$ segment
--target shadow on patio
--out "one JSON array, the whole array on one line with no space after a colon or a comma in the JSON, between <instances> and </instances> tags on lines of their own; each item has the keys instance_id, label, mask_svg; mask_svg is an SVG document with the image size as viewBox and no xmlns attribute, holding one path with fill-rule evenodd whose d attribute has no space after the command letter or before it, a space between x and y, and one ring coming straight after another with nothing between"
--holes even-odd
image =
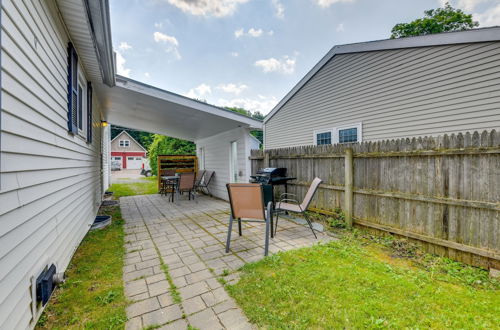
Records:
<instances>
[{"instance_id":1,"label":"shadow on patio","mask_svg":"<svg viewBox=\"0 0 500 330\"><path fill-rule=\"evenodd\" d=\"M229 204L224 201L204 196L197 197L197 202L182 199L176 203L169 203L166 198L159 195L143 195L120 198L123 218L127 221L125 225L127 254L125 259L124 276L126 294L129 299L136 302L127 309L129 320L127 327L131 329L160 325L176 328L185 328L189 325L201 329L234 328L252 328L246 318L234 302L227 294L217 279L218 275L234 271L246 263L263 258L264 248L264 225L257 223L243 223L243 236L238 236L237 228L234 228L230 254L224 252L229 212ZM280 221L277 236L270 241L270 253L308 246L334 238L320 232L316 241L309 228L291 221ZM237 280L237 273L228 276L228 280Z\"/></svg>"}]
</instances>

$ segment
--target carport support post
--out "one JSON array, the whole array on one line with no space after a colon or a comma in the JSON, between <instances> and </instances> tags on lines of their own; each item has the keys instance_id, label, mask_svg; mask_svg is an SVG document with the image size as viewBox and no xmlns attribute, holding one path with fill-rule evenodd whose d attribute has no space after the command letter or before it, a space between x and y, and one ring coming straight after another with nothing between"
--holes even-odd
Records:
<instances>
[{"instance_id":1,"label":"carport support post","mask_svg":"<svg viewBox=\"0 0 500 330\"><path fill-rule=\"evenodd\" d=\"M353 220L353 151L350 147L345 150L345 187L344 202L344 206L345 220L347 228L352 228Z\"/></svg>"}]
</instances>

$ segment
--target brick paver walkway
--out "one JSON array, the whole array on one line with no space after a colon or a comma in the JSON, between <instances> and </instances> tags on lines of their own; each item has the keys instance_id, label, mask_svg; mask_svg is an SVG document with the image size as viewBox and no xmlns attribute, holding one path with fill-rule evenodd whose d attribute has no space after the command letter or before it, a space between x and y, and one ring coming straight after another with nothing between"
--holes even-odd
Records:
<instances>
[{"instance_id":1,"label":"brick paver walkway","mask_svg":"<svg viewBox=\"0 0 500 330\"><path fill-rule=\"evenodd\" d=\"M231 252L226 254L224 249L227 232L229 205L223 201L207 197L198 197L196 202L182 199L173 205L166 198L158 195L144 195L120 198L120 203L123 217L126 221L125 228L126 253L124 270L125 294L133 303L127 308L127 329L141 329L152 326L162 326L161 329L186 329L188 325L200 329L249 329L253 328L241 310L227 293L217 279L223 273L232 272L224 279L229 282L238 280L238 275L235 271L246 263L263 258L264 224L247 223L243 224L243 237L237 235L237 225L232 236ZM270 243L270 253L306 246L332 239L325 234L319 234L319 240L315 240L309 228L290 221L280 221L277 235ZM177 288L172 290L171 283Z\"/></svg>"}]
</instances>

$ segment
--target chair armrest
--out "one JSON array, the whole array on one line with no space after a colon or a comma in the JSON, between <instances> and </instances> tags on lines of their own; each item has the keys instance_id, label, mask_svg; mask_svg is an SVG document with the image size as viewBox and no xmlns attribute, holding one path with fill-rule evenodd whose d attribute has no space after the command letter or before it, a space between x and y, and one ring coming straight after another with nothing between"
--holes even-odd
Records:
<instances>
[{"instance_id":1,"label":"chair armrest","mask_svg":"<svg viewBox=\"0 0 500 330\"><path fill-rule=\"evenodd\" d=\"M279 201L281 202L279 203L287 201L289 202L293 202L297 204L300 204L298 200L292 199L283 199Z\"/></svg>"}]
</instances>

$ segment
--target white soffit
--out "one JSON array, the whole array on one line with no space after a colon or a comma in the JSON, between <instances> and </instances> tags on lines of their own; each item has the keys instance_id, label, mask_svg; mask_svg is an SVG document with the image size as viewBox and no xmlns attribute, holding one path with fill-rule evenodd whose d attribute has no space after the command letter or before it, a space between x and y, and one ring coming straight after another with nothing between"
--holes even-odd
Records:
<instances>
[{"instance_id":1,"label":"white soffit","mask_svg":"<svg viewBox=\"0 0 500 330\"><path fill-rule=\"evenodd\" d=\"M112 124L184 139L192 141L212 136L239 127L245 127L258 130L262 129L262 122L234 112L163 90L124 77L116 76L116 86L110 87L103 84L97 84L96 89L102 103L104 118Z\"/></svg>"}]
</instances>

